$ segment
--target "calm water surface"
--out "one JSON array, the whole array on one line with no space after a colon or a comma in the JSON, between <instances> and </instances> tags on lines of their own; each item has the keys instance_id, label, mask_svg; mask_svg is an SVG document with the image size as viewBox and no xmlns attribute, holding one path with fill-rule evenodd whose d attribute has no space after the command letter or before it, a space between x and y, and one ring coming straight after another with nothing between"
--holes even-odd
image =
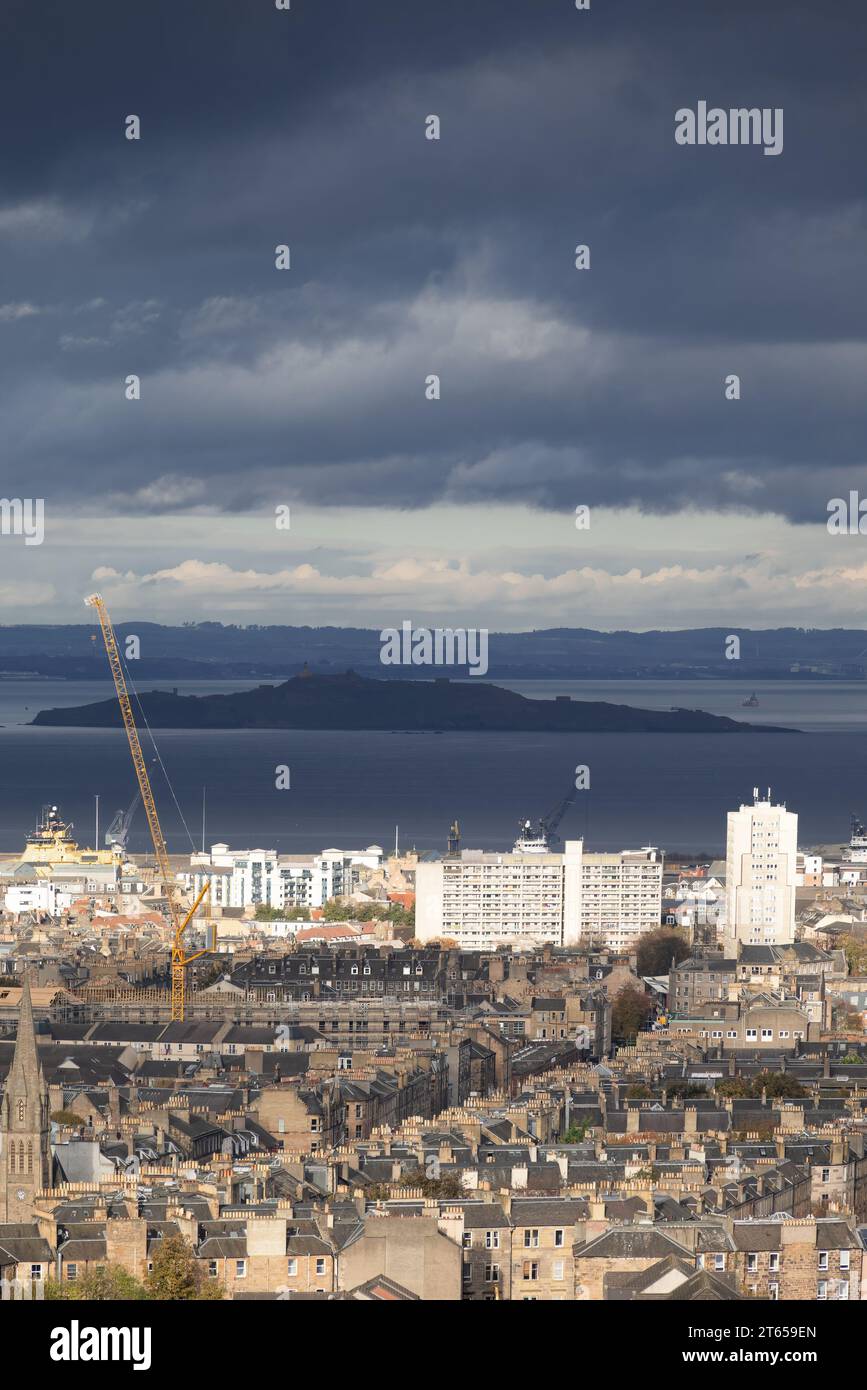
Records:
<instances>
[{"instance_id":1,"label":"calm water surface","mask_svg":"<svg viewBox=\"0 0 867 1390\"><path fill-rule=\"evenodd\" d=\"M739 704L754 687L732 682L513 682L509 687L543 699L562 694L658 709L678 705L763 723L788 724L804 732L789 734L698 735L411 734L287 731L158 731L157 740L190 835L159 772L153 781L170 850L180 854L201 841L202 786L207 785L207 842L226 840L235 847L273 847L285 853L392 843L399 823L401 845L444 850L449 824L459 819L465 846L509 849L520 819L549 813L568 790L579 762L591 768L591 790L578 793L560 828L565 836L585 836L588 847L616 849L650 843L669 849L724 851L726 812L766 785L799 814L802 845L847 839L850 812L867 813L867 683L769 683L756 687L760 708L746 711ZM111 682L0 681L0 851L19 850L43 803L52 800L75 822L79 840L93 842L94 794L99 793L103 830L116 809L127 806L136 788L123 730L68 730L26 727L37 710L112 697ZM249 688L252 682L148 682L146 687L200 694ZM148 850L147 826L140 812L129 843L134 853ZM291 768L291 790L275 790L275 769L285 763Z\"/></svg>"}]
</instances>

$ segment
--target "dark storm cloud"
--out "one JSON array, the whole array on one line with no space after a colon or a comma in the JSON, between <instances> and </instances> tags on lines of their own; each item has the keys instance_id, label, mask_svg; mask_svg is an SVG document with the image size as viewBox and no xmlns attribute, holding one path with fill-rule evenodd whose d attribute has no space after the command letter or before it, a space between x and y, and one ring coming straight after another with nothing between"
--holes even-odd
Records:
<instances>
[{"instance_id":1,"label":"dark storm cloud","mask_svg":"<svg viewBox=\"0 0 867 1390\"><path fill-rule=\"evenodd\" d=\"M8 132L0 161L0 347L5 494L36 491L67 504L150 511L214 505L233 511L278 496L364 505L498 499L570 509L579 501L671 511L693 502L823 518L827 498L858 482L864 457L865 301L862 44L865 22L859 5L838 4L830 16L808 3L599 0L583 15L567 0L413 4L295 0L287 15L270 2L6 5L0 114ZM785 108L785 152L774 159L753 148L680 148L674 144L674 110L697 103ZM126 403L121 384L130 371L142 376L142 401ZM143 119L141 143L123 140L123 118L132 111ZM443 401L425 402L422 385L429 372L442 376ZM722 381L732 371L742 376L742 401L725 402ZM572 268L576 242L591 244L591 272ZM274 245L291 244L293 270L274 270ZM442 141L424 141L423 118L441 115Z\"/></svg>"}]
</instances>

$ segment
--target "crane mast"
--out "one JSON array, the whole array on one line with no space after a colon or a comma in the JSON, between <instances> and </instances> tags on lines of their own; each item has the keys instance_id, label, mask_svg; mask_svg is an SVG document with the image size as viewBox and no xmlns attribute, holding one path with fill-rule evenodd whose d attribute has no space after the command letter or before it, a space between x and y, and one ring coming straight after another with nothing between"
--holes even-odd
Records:
<instances>
[{"instance_id":1,"label":"crane mast","mask_svg":"<svg viewBox=\"0 0 867 1390\"><path fill-rule=\"evenodd\" d=\"M180 905L176 899L165 839L161 827L144 757L142 751L113 627L101 594L92 594L84 600L87 605L96 609L127 737L143 805L146 813L158 870L165 886L173 933L171 955L171 1021L183 1021L185 1013L185 971L188 964L207 952L201 951L186 956L183 944L183 933L209 889L208 884L202 889L188 913L182 918Z\"/></svg>"}]
</instances>

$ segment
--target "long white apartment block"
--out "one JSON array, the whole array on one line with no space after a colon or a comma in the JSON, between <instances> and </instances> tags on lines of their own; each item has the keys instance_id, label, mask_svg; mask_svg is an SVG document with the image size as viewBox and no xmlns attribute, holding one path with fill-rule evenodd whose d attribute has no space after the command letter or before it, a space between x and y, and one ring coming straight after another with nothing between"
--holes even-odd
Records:
<instances>
[{"instance_id":1,"label":"long white apartment block","mask_svg":"<svg viewBox=\"0 0 867 1390\"><path fill-rule=\"evenodd\" d=\"M628 951L634 947L640 936L659 927L662 914L663 853L649 846L633 851L625 850L618 853L589 853L584 855L581 874L581 935L614 951Z\"/></svg>"},{"instance_id":2,"label":"long white apartment block","mask_svg":"<svg viewBox=\"0 0 867 1390\"><path fill-rule=\"evenodd\" d=\"M728 812L726 871L727 912L726 949L735 953L739 944L784 944L794 941L796 881L798 862L797 839L798 817L783 806L772 803L770 789L763 798L755 788L753 805L741 805L739 811Z\"/></svg>"},{"instance_id":3,"label":"long white apartment block","mask_svg":"<svg viewBox=\"0 0 867 1390\"><path fill-rule=\"evenodd\" d=\"M532 946L538 944L573 945L586 936L617 949L628 949L642 933L656 928L661 922L662 854L652 848L609 854L584 853L582 840L566 841L562 854L536 849L499 853L465 850L435 862L419 862L416 871L416 936L423 941L439 937L454 938L463 949L491 949L501 944Z\"/></svg>"},{"instance_id":4,"label":"long white apartment block","mask_svg":"<svg viewBox=\"0 0 867 1390\"><path fill-rule=\"evenodd\" d=\"M210 904L214 906L242 908L261 905L278 909L297 907L321 907L330 898L350 895L358 885L360 867L378 868L383 858L383 849L374 844L359 852L328 848L318 855L279 855L276 851L257 849L232 851L225 843L211 845L211 852L191 854L190 871L194 893L198 893L206 882L210 882Z\"/></svg>"}]
</instances>

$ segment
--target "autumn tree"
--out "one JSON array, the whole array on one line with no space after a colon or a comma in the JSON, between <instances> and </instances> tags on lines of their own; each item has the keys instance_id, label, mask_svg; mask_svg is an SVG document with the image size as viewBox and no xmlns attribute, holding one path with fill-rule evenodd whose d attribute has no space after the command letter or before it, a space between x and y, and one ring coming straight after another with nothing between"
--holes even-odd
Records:
<instances>
[{"instance_id":1,"label":"autumn tree","mask_svg":"<svg viewBox=\"0 0 867 1390\"><path fill-rule=\"evenodd\" d=\"M158 1242L153 1255L151 1272L146 1277L144 1287L148 1298L157 1301L187 1301L218 1300L223 1297L222 1288L215 1281L206 1278L191 1247L181 1236L165 1236Z\"/></svg>"},{"instance_id":2,"label":"autumn tree","mask_svg":"<svg viewBox=\"0 0 867 1390\"><path fill-rule=\"evenodd\" d=\"M762 1071L751 1078L740 1076L722 1079L716 1082L714 1089L718 1096L741 1098L760 1098L763 1090L769 1098L801 1098L807 1094L802 1085L792 1076L781 1072Z\"/></svg>"},{"instance_id":3,"label":"autumn tree","mask_svg":"<svg viewBox=\"0 0 867 1390\"><path fill-rule=\"evenodd\" d=\"M641 936L637 950L637 969L639 974L645 976L665 975L669 973L673 958L676 964L690 955L689 944L681 931L663 927Z\"/></svg>"},{"instance_id":4,"label":"autumn tree","mask_svg":"<svg viewBox=\"0 0 867 1390\"><path fill-rule=\"evenodd\" d=\"M855 975L862 975L867 974L867 941L851 935L846 935L841 942L846 958L850 974Z\"/></svg>"},{"instance_id":5,"label":"autumn tree","mask_svg":"<svg viewBox=\"0 0 867 1390\"><path fill-rule=\"evenodd\" d=\"M652 1008L652 1003L648 995L631 984L625 984L614 998L612 1009L612 1033L615 1038L628 1044L634 1043L637 1034Z\"/></svg>"},{"instance_id":6,"label":"autumn tree","mask_svg":"<svg viewBox=\"0 0 867 1390\"><path fill-rule=\"evenodd\" d=\"M85 1120L75 1112L64 1108L51 1112L51 1120L59 1125L67 1127L79 1127L85 1125Z\"/></svg>"}]
</instances>

